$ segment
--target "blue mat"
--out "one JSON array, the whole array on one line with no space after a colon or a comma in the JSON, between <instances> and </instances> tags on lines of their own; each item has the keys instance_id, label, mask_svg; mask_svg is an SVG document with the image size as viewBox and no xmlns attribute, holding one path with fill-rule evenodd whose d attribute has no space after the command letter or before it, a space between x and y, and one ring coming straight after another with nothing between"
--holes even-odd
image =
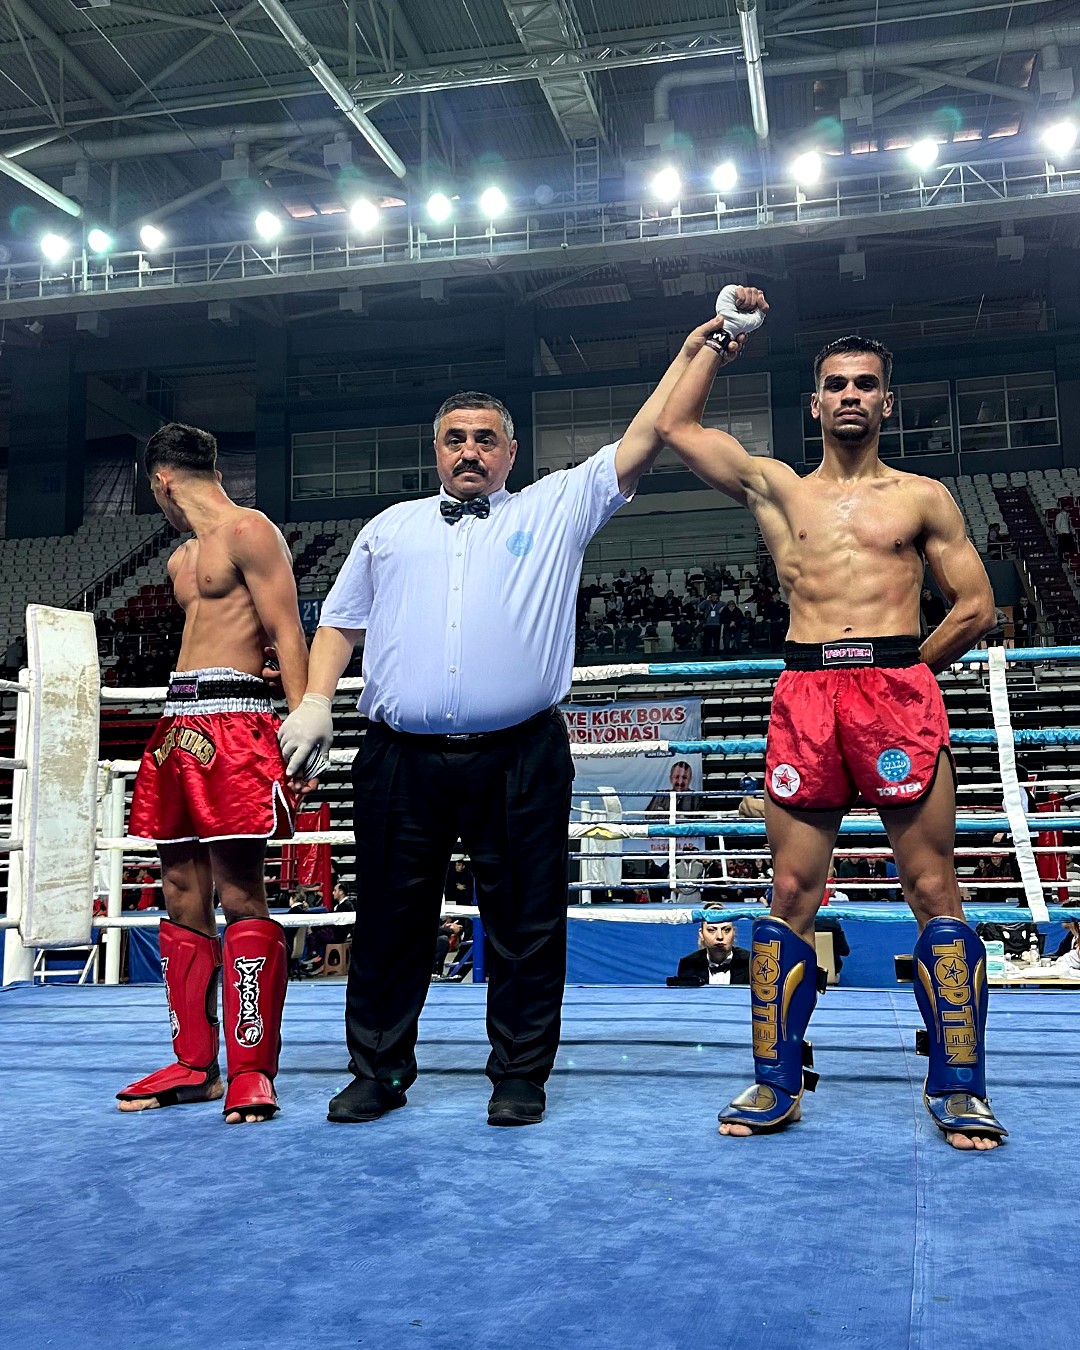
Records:
<instances>
[{"instance_id":1,"label":"blue mat","mask_svg":"<svg viewBox=\"0 0 1080 1350\"><path fill-rule=\"evenodd\" d=\"M0 1182L0 1267L5 1272L0 1347L174 1347L178 1350L316 1347L526 1350L666 1350L718 1346L765 1350L847 1347L906 1350L977 1344L981 1350L1073 1350L1077 1337L1069 1274L1076 1225L1071 1166L1080 1096L1079 994L1022 992L993 995L990 1032L994 1104L1014 1137L992 1156L959 1156L944 1144L919 1102L923 1065L911 1052L917 1016L910 991L829 991L812 1024L822 1083L801 1124L782 1136L739 1141L716 1136L715 1113L749 1078L747 990L568 989L563 1044L542 1127L499 1131L486 1127L482 988L436 986L422 1024L421 1073L406 1109L370 1126L325 1124L326 1099L346 1081L341 984L291 988L286 1013L280 1117L267 1125L225 1128L216 1103L121 1117L114 1109L114 1090L165 1060L165 1022L161 988L16 988L0 992L0 1063L6 1162Z\"/></svg>"}]
</instances>

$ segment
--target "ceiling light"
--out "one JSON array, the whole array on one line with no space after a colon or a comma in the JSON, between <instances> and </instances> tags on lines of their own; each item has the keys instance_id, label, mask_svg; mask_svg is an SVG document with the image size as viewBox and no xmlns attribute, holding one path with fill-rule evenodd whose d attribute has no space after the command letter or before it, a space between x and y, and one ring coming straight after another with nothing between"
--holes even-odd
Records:
<instances>
[{"instance_id":1,"label":"ceiling light","mask_svg":"<svg viewBox=\"0 0 1080 1350\"><path fill-rule=\"evenodd\" d=\"M70 244L64 237L50 231L44 235L40 241L40 249L47 260L53 263L58 263L66 257L70 250Z\"/></svg>"},{"instance_id":2,"label":"ceiling light","mask_svg":"<svg viewBox=\"0 0 1080 1350\"><path fill-rule=\"evenodd\" d=\"M429 217L434 223L441 224L449 219L453 210L453 203L447 195L441 192L434 192L429 197L426 204L426 210Z\"/></svg>"},{"instance_id":3,"label":"ceiling light","mask_svg":"<svg viewBox=\"0 0 1080 1350\"><path fill-rule=\"evenodd\" d=\"M501 215L507 210L508 204L507 198L500 188L496 186L489 186L482 193L479 199L479 204L482 214L490 220Z\"/></svg>"},{"instance_id":4,"label":"ceiling light","mask_svg":"<svg viewBox=\"0 0 1080 1350\"><path fill-rule=\"evenodd\" d=\"M1056 155L1065 155L1074 148L1078 135L1078 129L1075 121L1065 120L1047 127L1043 134L1043 141L1046 148Z\"/></svg>"},{"instance_id":5,"label":"ceiling light","mask_svg":"<svg viewBox=\"0 0 1080 1350\"><path fill-rule=\"evenodd\" d=\"M270 210L263 210L257 214L254 223L255 230L260 237L267 241L272 241L280 234L283 226L280 218Z\"/></svg>"},{"instance_id":6,"label":"ceiling light","mask_svg":"<svg viewBox=\"0 0 1080 1350\"><path fill-rule=\"evenodd\" d=\"M664 203L674 203L680 197L682 189L682 183L680 175L677 169L671 166L666 166L655 174L650 185L653 195L660 201Z\"/></svg>"},{"instance_id":7,"label":"ceiling light","mask_svg":"<svg viewBox=\"0 0 1080 1350\"><path fill-rule=\"evenodd\" d=\"M354 228L363 233L372 230L378 225L380 217L380 209L374 202L366 198L358 198L353 202L349 212L351 222Z\"/></svg>"},{"instance_id":8,"label":"ceiling light","mask_svg":"<svg viewBox=\"0 0 1080 1350\"><path fill-rule=\"evenodd\" d=\"M936 141L929 138L923 138L913 143L906 152L909 162L922 171L930 168L937 162L939 154L939 147Z\"/></svg>"},{"instance_id":9,"label":"ceiling light","mask_svg":"<svg viewBox=\"0 0 1080 1350\"><path fill-rule=\"evenodd\" d=\"M93 253L107 253L113 245L112 237L105 231L96 227L90 230L87 235L87 245Z\"/></svg>"},{"instance_id":10,"label":"ceiling light","mask_svg":"<svg viewBox=\"0 0 1080 1350\"><path fill-rule=\"evenodd\" d=\"M712 185L717 192L727 192L732 190L736 185L738 178L736 166L730 160L717 166L713 171L711 178Z\"/></svg>"},{"instance_id":11,"label":"ceiling light","mask_svg":"<svg viewBox=\"0 0 1080 1350\"><path fill-rule=\"evenodd\" d=\"M822 163L820 155L815 151L808 151L798 156L793 162L791 167L794 178L802 186L811 186L819 182L822 172Z\"/></svg>"},{"instance_id":12,"label":"ceiling light","mask_svg":"<svg viewBox=\"0 0 1080 1350\"><path fill-rule=\"evenodd\" d=\"M165 233L155 225L149 223L142 226L139 233L140 241L145 249L152 251L160 248L165 243Z\"/></svg>"}]
</instances>

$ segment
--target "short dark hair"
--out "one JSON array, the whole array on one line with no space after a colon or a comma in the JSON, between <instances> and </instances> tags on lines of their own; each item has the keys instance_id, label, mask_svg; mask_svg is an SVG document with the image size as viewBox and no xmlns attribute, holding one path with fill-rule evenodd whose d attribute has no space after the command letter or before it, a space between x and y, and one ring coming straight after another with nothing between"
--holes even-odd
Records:
<instances>
[{"instance_id":1,"label":"short dark hair","mask_svg":"<svg viewBox=\"0 0 1080 1350\"><path fill-rule=\"evenodd\" d=\"M148 441L144 455L144 469L149 478L160 467L174 468L197 474L213 474L217 469L217 445L215 437L209 432L183 423L171 422L159 429Z\"/></svg>"},{"instance_id":2,"label":"short dark hair","mask_svg":"<svg viewBox=\"0 0 1080 1350\"><path fill-rule=\"evenodd\" d=\"M820 384L821 370L826 360L833 355L852 353L867 353L875 355L881 361L884 377L884 387L887 391L890 386L893 362L893 354L879 341L857 335L848 335L828 343L815 357L813 369L815 388Z\"/></svg>"},{"instance_id":3,"label":"short dark hair","mask_svg":"<svg viewBox=\"0 0 1080 1350\"><path fill-rule=\"evenodd\" d=\"M479 410L483 409L495 411L499 417L508 440L514 440L514 424L510 412L500 400L488 394L477 391L464 391L451 396L444 401L435 416L433 426L437 438L441 421L445 415L458 410Z\"/></svg>"}]
</instances>

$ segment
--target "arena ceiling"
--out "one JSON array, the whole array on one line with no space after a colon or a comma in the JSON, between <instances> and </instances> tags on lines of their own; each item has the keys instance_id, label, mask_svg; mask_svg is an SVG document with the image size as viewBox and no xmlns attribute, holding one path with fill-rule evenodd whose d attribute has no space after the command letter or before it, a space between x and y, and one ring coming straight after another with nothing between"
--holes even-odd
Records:
<instances>
[{"instance_id":1,"label":"arena ceiling","mask_svg":"<svg viewBox=\"0 0 1080 1350\"><path fill-rule=\"evenodd\" d=\"M75 233L97 223L124 239L149 219L164 224L177 244L249 239L256 209L276 210L297 230L337 227L355 194L421 205L436 187L464 199L494 181L515 201L548 204L641 198L659 164L674 161L691 177L729 159L758 183L783 178L793 154L810 147L856 160L895 152L924 136L970 161L1031 157L1047 124L1076 111L1080 5L1054 0L759 0L754 14L754 0L520 0L217 0L0 0L0 261L26 260L58 212L42 195L41 184L83 208ZM547 259L508 277L464 276L448 285L556 305L567 285L600 303L670 284L672 271L746 267L765 277L810 268L835 269L846 242L834 233L829 239L746 240L655 263L639 254L600 268L592 257L559 269ZM1078 243L1077 214L1035 210L1014 224L995 218L880 230L856 247L896 268L963 249L1002 255L995 242L1003 232L1021 235L1030 250ZM764 103L751 109L745 18L759 33ZM312 300L281 294L265 305L279 320ZM323 88L328 81L356 109L347 115ZM299 31L289 37L274 9Z\"/></svg>"}]
</instances>

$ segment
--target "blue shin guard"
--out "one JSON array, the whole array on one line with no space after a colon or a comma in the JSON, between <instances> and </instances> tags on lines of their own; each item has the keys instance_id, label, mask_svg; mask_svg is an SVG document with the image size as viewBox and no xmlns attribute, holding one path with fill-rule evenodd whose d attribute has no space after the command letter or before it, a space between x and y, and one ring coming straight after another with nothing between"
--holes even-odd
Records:
<instances>
[{"instance_id":1,"label":"blue shin guard","mask_svg":"<svg viewBox=\"0 0 1080 1350\"><path fill-rule=\"evenodd\" d=\"M924 1089L924 1101L935 1124L944 1132L970 1135L1004 1137L1007 1133L991 1112L985 1089L985 1028L987 1012L986 960L983 942L964 920L942 916L928 921L914 948L914 992L926 1029L926 1052L930 1061Z\"/></svg>"},{"instance_id":2,"label":"blue shin guard","mask_svg":"<svg viewBox=\"0 0 1080 1350\"><path fill-rule=\"evenodd\" d=\"M812 1048L803 1038L819 991L816 950L783 921L771 916L754 921L750 972L755 1084L733 1100L718 1118L721 1123L744 1125L757 1134L782 1128L796 1118L803 1089L814 1090L818 1076L810 1071Z\"/></svg>"}]
</instances>

